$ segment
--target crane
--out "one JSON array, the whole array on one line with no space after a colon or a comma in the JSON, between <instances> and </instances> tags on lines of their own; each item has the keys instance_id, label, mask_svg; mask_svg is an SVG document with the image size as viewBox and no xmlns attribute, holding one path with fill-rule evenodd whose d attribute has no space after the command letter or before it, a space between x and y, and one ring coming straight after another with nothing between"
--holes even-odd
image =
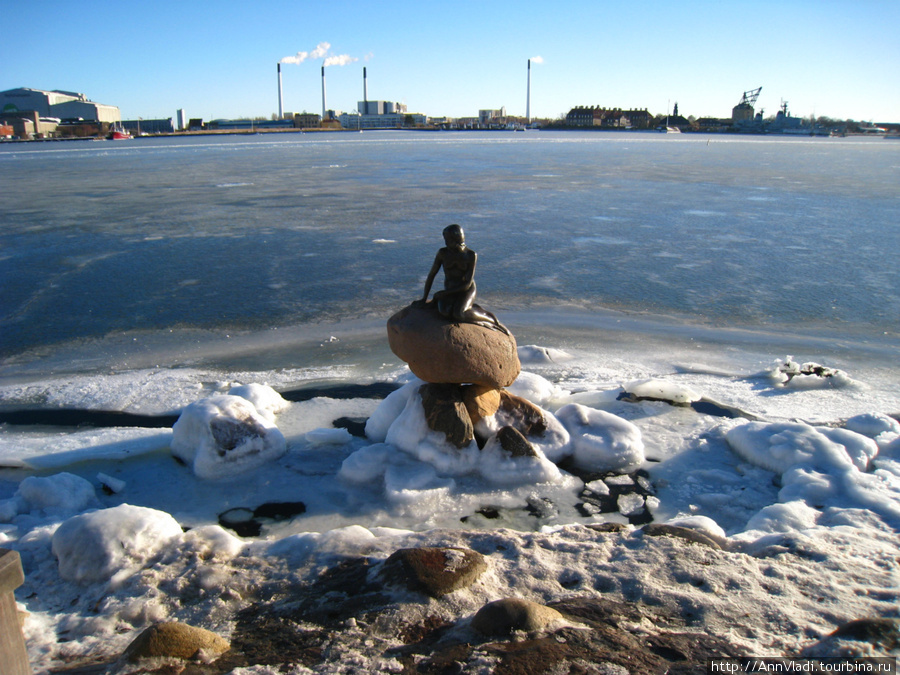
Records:
<instances>
[{"instance_id":1,"label":"crane","mask_svg":"<svg viewBox=\"0 0 900 675\"><path fill-rule=\"evenodd\" d=\"M757 89L744 92L741 100L738 105L748 105L753 108L760 94L762 87L755 88Z\"/></svg>"}]
</instances>

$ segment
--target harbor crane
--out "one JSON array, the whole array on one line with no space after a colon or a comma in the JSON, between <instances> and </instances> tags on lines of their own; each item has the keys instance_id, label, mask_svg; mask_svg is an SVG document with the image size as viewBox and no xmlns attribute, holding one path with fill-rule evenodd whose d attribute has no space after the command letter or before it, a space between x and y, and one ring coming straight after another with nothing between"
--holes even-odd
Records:
<instances>
[{"instance_id":1,"label":"harbor crane","mask_svg":"<svg viewBox=\"0 0 900 675\"><path fill-rule=\"evenodd\" d=\"M762 87L755 88L757 89L744 92L741 100L738 105L748 105L751 107L755 107L756 102L760 94Z\"/></svg>"}]
</instances>

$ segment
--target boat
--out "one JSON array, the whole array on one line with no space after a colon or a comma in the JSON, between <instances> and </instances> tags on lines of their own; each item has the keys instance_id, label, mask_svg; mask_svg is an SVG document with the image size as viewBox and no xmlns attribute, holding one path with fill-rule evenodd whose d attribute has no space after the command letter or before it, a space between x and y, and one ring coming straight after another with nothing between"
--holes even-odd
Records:
<instances>
[{"instance_id":1,"label":"boat","mask_svg":"<svg viewBox=\"0 0 900 675\"><path fill-rule=\"evenodd\" d=\"M120 123L114 123L110 130L110 132L107 137L110 140L124 140L133 138L132 134L123 128Z\"/></svg>"},{"instance_id":2,"label":"boat","mask_svg":"<svg viewBox=\"0 0 900 675\"><path fill-rule=\"evenodd\" d=\"M665 125L658 127L658 130L663 133L681 133L681 129L679 127L675 126L669 124L669 120L668 103L667 106L667 111ZM678 116L678 107L676 102L673 112L673 116Z\"/></svg>"}]
</instances>

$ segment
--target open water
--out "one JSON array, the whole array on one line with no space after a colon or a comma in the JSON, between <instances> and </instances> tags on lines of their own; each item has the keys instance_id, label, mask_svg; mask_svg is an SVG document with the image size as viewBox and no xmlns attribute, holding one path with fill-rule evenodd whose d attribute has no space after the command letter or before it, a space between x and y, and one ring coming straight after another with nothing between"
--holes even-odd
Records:
<instances>
[{"instance_id":1,"label":"open water","mask_svg":"<svg viewBox=\"0 0 900 675\"><path fill-rule=\"evenodd\" d=\"M797 334L897 348L900 321L900 144L878 139L793 138L532 131L467 133L384 132L149 138L119 141L0 145L0 356L6 369L45 357L64 345L91 344L149 336L261 331L352 320L378 321L419 296L445 224L462 224L470 247L478 252L479 303L505 317L548 316L565 308L593 321L645 328L663 316L664 329L747 330L759 335Z\"/></svg>"}]
</instances>

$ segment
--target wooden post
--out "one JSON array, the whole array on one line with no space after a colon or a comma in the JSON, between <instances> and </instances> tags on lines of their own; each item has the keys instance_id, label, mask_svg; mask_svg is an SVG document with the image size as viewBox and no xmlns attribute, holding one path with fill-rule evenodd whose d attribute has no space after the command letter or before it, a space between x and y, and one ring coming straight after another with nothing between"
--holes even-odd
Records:
<instances>
[{"instance_id":1,"label":"wooden post","mask_svg":"<svg viewBox=\"0 0 900 675\"><path fill-rule=\"evenodd\" d=\"M33 675L29 664L23 635L20 627L14 594L14 590L24 583L24 574L18 552L0 548L0 672L4 675Z\"/></svg>"}]
</instances>

